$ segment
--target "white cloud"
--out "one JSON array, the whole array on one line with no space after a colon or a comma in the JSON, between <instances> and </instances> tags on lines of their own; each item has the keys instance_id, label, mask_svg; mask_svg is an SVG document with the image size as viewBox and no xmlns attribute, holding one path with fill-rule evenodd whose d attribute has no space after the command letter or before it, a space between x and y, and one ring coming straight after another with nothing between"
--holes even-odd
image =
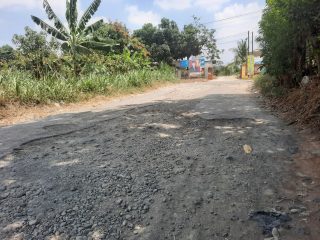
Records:
<instances>
[{"instance_id":1,"label":"white cloud","mask_svg":"<svg viewBox=\"0 0 320 240\"><path fill-rule=\"evenodd\" d=\"M39 8L37 9L42 9L43 4L43 0L10 0L12 1L4 0L0 0L0 9L3 8L20 8L18 9L23 8L34 9ZM66 5L65 1L61 0L48 0L49 3L52 8L57 15L63 20L65 25L67 25L65 18ZM106 22L108 21L106 17L98 16L93 16L89 22L88 24L91 24L98 20L102 19ZM83 7L80 1L78 1L78 16L81 17L84 12ZM88 6L83 6L86 7Z\"/></svg>"},{"instance_id":2,"label":"white cloud","mask_svg":"<svg viewBox=\"0 0 320 240\"><path fill-rule=\"evenodd\" d=\"M245 14L249 12L253 12L262 9L262 5L261 7L257 2L252 2L245 5L236 3L228 6L224 8L221 12L216 13L215 16L216 20L231 17L233 17L240 14Z\"/></svg>"},{"instance_id":3,"label":"white cloud","mask_svg":"<svg viewBox=\"0 0 320 240\"><path fill-rule=\"evenodd\" d=\"M191 7L191 0L155 0L154 3L156 5L160 7L161 9L166 10L183 10L187 9Z\"/></svg>"},{"instance_id":4,"label":"white cloud","mask_svg":"<svg viewBox=\"0 0 320 240\"><path fill-rule=\"evenodd\" d=\"M9 0L11 1L5 0L0 0L0 9L9 8L26 8L31 9L38 8L42 8L42 0ZM57 0L49 0L49 2L53 8L57 11L60 11L65 9L65 1Z\"/></svg>"},{"instance_id":5,"label":"white cloud","mask_svg":"<svg viewBox=\"0 0 320 240\"><path fill-rule=\"evenodd\" d=\"M146 23L158 24L160 21L160 16L157 14L151 11L145 11L139 10L139 8L137 6L133 5L128 5L130 6L126 6L125 10L128 14L128 22L133 25L137 27L139 27Z\"/></svg>"},{"instance_id":6,"label":"white cloud","mask_svg":"<svg viewBox=\"0 0 320 240\"><path fill-rule=\"evenodd\" d=\"M161 9L166 10L183 10L188 9L194 7L198 7L205 10L210 11L214 11L219 9L226 3L230 1L228 0L154 0L154 4L160 7Z\"/></svg>"},{"instance_id":7,"label":"white cloud","mask_svg":"<svg viewBox=\"0 0 320 240\"><path fill-rule=\"evenodd\" d=\"M64 17L65 15L66 9L66 5L65 1L58 0L60 1L54 0L48 0L49 3L52 8L59 17ZM79 9L80 5L78 2L78 7ZM42 4L38 5L41 7L42 7Z\"/></svg>"},{"instance_id":8,"label":"white cloud","mask_svg":"<svg viewBox=\"0 0 320 240\"><path fill-rule=\"evenodd\" d=\"M234 57L234 54L231 50L231 48L235 48L238 40L247 38L247 31L250 31L250 45L251 43L251 32L254 31L254 38L257 37L258 25L261 18L262 13L261 9L265 6L259 4L255 2L252 2L245 5L236 3L228 6L223 9L215 14L214 20L219 20L229 18L233 18L225 21L217 22L213 25L209 25L217 30L216 32L217 44L218 48L225 50L221 57L223 62L228 63L232 61ZM247 13L253 13L248 15L247 15L236 18L232 17ZM254 43L254 48L258 48L257 43Z\"/></svg>"},{"instance_id":9,"label":"white cloud","mask_svg":"<svg viewBox=\"0 0 320 240\"><path fill-rule=\"evenodd\" d=\"M41 1L37 0L22 0L24 1L18 0L10 0L12 1L4 0L0 0L0 10L1 8L18 7L35 8L40 3L41 5Z\"/></svg>"},{"instance_id":10,"label":"white cloud","mask_svg":"<svg viewBox=\"0 0 320 240\"><path fill-rule=\"evenodd\" d=\"M219 9L225 4L230 1L228 0L195 0L194 2L196 6L200 7L208 11L215 11Z\"/></svg>"},{"instance_id":11,"label":"white cloud","mask_svg":"<svg viewBox=\"0 0 320 240\"><path fill-rule=\"evenodd\" d=\"M102 16L94 16L89 20L88 25L92 24L102 19L104 22L109 22L109 21L106 17Z\"/></svg>"},{"instance_id":12,"label":"white cloud","mask_svg":"<svg viewBox=\"0 0 320 240\"><path fill-rule=\"evenodd\" d=\"M12 10L12 9L16 10L35 9L42 9L43 4L43 0L0 0L0 9L5 9ZM61 17L65 15L65 1L59 0L49 0L49 3L55 12Z\"/></svg>"}]
</instances>

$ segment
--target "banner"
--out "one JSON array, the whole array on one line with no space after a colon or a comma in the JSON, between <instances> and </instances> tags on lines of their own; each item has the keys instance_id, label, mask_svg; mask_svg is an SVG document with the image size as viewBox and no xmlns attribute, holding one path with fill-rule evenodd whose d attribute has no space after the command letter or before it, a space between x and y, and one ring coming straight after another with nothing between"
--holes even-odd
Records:
<instances>
[{"instance_id":1,"label":"banner","mask_svg":"<svg viewBox=\"0 0 320 240\"><path fill-rule=\"evenodd\" d=\"M249 55L248 58L247 64L248 68L247 66L248 71L248 75L253 76L254 76L254 55Z\"/></svg>"},{"instance_id":2,"label":"banner","mask_svg":"<svg viewBox=\"0 0 320 240\"><path fill-rule=\"evenodd\" d=\"M200 66L201 68L205 68L206 61L205 57L202 56L200 59Z\"/></svg>"},{"instance_id":3,"label":"banner","mask_svg":"<svg viewBox=\"0 0 320 240\"><path fill-rule=\"evenodd\" d=\"M180 68L185 69L187 69L189 66L189 61L187 60L184 60L180 61Z\"/></svg>"},{"instance_id":4,"label":"banner","mask_svg":"<svg viewBox=\"0 0 320 240\"><path fill-rule=\"evenodd\" d=\"M241 79L247 79L248 78L247 73L247 68L246 64L243 64L241 67Z\"/></svg>"},{"instance_id":5,"label":"banner","mask_svg":"<svg viewBox=\"0 0 320 240\"><path fill-rule=\"evenodd\" d=\"M201 69L200 71L200 61L196 59L194 60L189 60L189 69L190 73L200 73Z\"/></svg>"}]
</instances>

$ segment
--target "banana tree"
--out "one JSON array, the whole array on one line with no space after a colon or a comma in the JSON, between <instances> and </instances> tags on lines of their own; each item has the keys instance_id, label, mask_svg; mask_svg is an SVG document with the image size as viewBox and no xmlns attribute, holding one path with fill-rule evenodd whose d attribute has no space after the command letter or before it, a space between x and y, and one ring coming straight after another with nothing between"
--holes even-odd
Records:
<instances>
[{"instance_id":1,"label":"banana tree","mask_svg":"<svg viewBox=\"0 0 320 240\"><path fill-rule=\"evenodd\" d=\"M89 7L84 13L82 17L78 21L77 0L66 0L66 18L68 26L69 27L65 27L63 23L55 13L47 0L43 0L43 6L48 16L49 20L53 21L54 27L51 26L39 18L35 16L31 16L32 20L38 25L46 32L62 42L62 48L70 52L72 59L75 77L77 74L77 55L82 53L87 54L92 52L92 50L110 50L110 48L116 44L111 40L103 39L105 40L97 39L93 38L93 33L101 27L103 23L103 20L96 21L95 23L88 25L88 23L99 7L102 0L94 0Z\"/></svg>"}]
</instances>

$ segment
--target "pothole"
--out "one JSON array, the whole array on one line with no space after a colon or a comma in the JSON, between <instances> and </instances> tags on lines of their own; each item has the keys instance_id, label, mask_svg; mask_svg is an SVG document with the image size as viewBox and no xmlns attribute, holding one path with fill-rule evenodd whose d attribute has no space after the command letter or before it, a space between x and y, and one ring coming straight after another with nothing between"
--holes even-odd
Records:
<instances>
[{"instance_id":1,"label":"pothole","mask_svg":"<svg viewBox=\"0 0 320 240\"><path fill-rule=\"evenodd\" d=\"M256 120L252 118L213 118L211 119L207 119L205 120L221 123L236 123L243 122L248 123L246 122L254 123Z\"/></svg>"},{"instance_id":2,"label":"pothole","mask_svg":"<svg viewBox=\"0 0 320 240\"><path fill-rule=\"evenodd\" d=\"M48 131L54 131L52 132L56 131L71 130L75 128L76 127L78 126L75 124L53 124L55 125L51 125L45 126L42 128Z\"/></svg>"}]
</instances>

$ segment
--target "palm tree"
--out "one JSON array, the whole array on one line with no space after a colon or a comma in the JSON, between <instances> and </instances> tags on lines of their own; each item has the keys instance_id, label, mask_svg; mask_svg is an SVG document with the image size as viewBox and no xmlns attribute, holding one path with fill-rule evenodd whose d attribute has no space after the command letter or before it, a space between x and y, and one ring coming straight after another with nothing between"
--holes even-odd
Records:
<instances>
[{"instance_id":1,"label":"palm tree","mask_svg":"<svg viewBox=\"0 0 320 240\"><path fill-rule=\"evenodd\" d=\"M233 48L232 50L235 54L235 58L234 62L238 65L243 65L241 64L246 63L247 59L247 40L245 39L241 39L243 40L238 41L237 48Z\"/></svg>"},{"instance_id":2,"label":"palm tree","mask_svg":"<svg viewBox=\"0 0 320 240\"><path fill-rule=\"evenodd\" d=\"M111 41L104 40L103 43L101 40L97 41L97 40L93 38L93 33L102 26L104 20L100 20L88 26L87 25L90 20L97 10L101 3L101 0L94 0L89 7L78 22L77 0L66 0L66 17L68 25L68 28L65 27L62 22L55 13L47 0L43 0L43 6L48 16L49 20L52 20L54 24L54 28L42 20L35 16L31 16L32 20L44 30L51 35L57 39L62 41L62 48L67 50L71 53L73 64L74 71L75 77L77 74L77 53L91 53L95 49L102 50L109 49L115 44Z\"/></svg>"}]
</instances>

